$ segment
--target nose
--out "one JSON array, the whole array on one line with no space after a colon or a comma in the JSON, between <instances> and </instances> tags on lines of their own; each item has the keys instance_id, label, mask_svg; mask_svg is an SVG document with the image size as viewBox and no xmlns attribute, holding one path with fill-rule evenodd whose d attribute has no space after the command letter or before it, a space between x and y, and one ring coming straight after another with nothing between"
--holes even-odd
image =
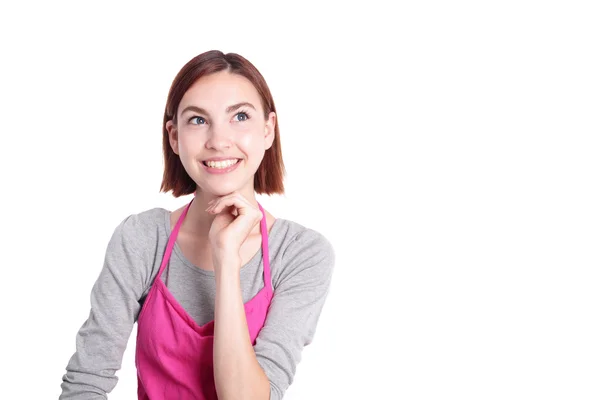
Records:
<instances>
[{"instance_id":1,"label":"nose","mask_svg":"<svg viewBox=\"0 0 600 400\"><path fill-rule=\"evenodd\" d=\"M214 123L209 127L208 132L208 137L206 143L206 148L218 150L226 149L232 147L232 133L227 123L222 124Z\"/></svg>"}]
</instances>

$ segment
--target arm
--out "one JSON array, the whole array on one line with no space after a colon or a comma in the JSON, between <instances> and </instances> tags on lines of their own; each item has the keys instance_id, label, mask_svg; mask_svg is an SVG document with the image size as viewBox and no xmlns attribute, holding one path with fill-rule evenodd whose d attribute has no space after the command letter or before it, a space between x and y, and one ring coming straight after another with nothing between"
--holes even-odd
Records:
<instances>
[{"instance_id":1,"label":"arm","mask_svg":"<svg viewBox=\"0 0 600 400\"><path fill-rule=\"evenodd\" d=\"M238 257L223 262L233 265L224 265L214 271L219 271L216 275L215 324L214 341L214 375L218 398L224 400L233 399L237 400L248 399L269 399L269 381L258 363L250 340L241 291L239 272L241 261Z\"/></svg>"},{"instance_id":2,"label":"arm","mask_svg":"<svg viewBox=\"0 0 600 400\"><path fill-rule=\"evenodd\" d=\"M291 383L304 346L311 342L316 329L317 322L329 290L334 264L334 252L330 243L318 232L308 229L296 235L282 256L283 269L271 303L265 324L258 336L253 349L250 342L239 282L239 274L225 273L216 276L217 292L215 307L215 322L214 363L217 392L220 399L261 399L280 400ZM234 271L234 268L222 268L221 271ZM239 264L240 260L230 261Z\"/></svg>"},{"instance_id":3,"label":"arm","mask_svg":"<svg viewBox=\"0 0 600 400\"><path fill-rule=\"evenodd\" d=\"M140 308L138 301L142 294L145 286L142 271L144 264L136 251L135 246L128 239L134 237L136 216L128 216L115 230L107 247L103 268L91 291L91 308L89 316L76 335L76 350L68 362L61 386L62 390L59 400L74 399L106 399L106 395L116 386L118 379L114 373L121 368L122 357Z\"/></svg>"},{"instance_id":4,"label":"arm","mask_svg":"<svg viewBox=\"0 0 600 400\"><path fill-rule=\"evenodd\" d=\"M335 255L333 247L323 235L311 229L307 229L297 234L282 254L282 272L276 283L274 294L265 324L258 336L254 348L257 360L270 382L270 400L281 400L285 392L292 383L297 365L301 360L301 353L304 347L312 342L316 329L317 323L329 291L335 262Z\"/></svg>"}]
</instances>

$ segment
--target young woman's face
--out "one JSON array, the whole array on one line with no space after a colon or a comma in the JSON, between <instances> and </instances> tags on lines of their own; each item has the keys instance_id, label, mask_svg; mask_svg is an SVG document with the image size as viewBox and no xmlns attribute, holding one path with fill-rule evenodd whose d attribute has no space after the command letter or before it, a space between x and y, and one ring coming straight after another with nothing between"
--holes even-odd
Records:
<instances>
[{"instance_id":1,"label":"young woman's face","mask_svg":"<svg viewBox=\"0 0 600 400\"><path fill-rule=\"evenodd\" d=\"M259 95L252 83L242 76L224 71L205 76L193 84L184 95L177 111L177 127L173 126L172 121L166 122L173 150L180 158L185 169L201 190L217 196L223 196L236 190L249 194L254 194L254 176L263 158L265 151L272 146L274 138L275 113L271 112L266 122ZM222 173L211 173L215 171L203 163L208 159L222 157L233 159L241 159L233 171Z\"/></svg>"}]
</instances>

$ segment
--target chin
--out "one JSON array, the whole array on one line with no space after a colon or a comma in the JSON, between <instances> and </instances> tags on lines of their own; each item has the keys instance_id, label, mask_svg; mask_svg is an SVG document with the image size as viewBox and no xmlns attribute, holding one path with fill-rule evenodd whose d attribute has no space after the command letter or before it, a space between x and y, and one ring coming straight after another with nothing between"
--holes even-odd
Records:
<instances>
[{"instance_id":1,"label":"chin","mask_svg":"<svg viewBox=\"0 0 600 400\"><path fill-rule=\"evenodd\" d=\"M224 196L229 194L237 190L238 190L242 189L234 185L222 184L224 185L212 185L209 187L203 189L200 191L216 196Z\"/></svg>"}]
</instances>

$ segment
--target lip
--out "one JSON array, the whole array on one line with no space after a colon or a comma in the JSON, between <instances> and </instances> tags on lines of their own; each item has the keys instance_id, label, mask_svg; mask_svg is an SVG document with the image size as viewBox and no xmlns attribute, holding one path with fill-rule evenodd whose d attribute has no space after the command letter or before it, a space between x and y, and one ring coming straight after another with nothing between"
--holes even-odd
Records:
<instances>
[{"instance_id":1,"label":"lip","mask_svg":"<svg viewBox=\"0 0 600 400\"><path fill-rule=\"evenodd\" d=\"M234 170L241 164L242 160L240 159L237 163L227 168L219 169L209 167L204 164L204 162L200 162L201 166L209 173L214 174L223 174L228 173ZM223 159L231 159L231 157L229 158L220 158ZM207 161L211 161L215 159L210 159Z\"/></svg>"},{"instance_id":2,"label":"lip","mask_svg":"<svg viewBox=\"0 0 600 400\"><path fill-rule=\"evenodd\" d=\"M235 159L241 159L237 157L228 156L230 157L215 157L207 159L202 160L203 162L210 161L219 161Z\"/></svg>"}]
</instances>

